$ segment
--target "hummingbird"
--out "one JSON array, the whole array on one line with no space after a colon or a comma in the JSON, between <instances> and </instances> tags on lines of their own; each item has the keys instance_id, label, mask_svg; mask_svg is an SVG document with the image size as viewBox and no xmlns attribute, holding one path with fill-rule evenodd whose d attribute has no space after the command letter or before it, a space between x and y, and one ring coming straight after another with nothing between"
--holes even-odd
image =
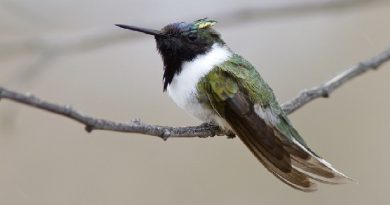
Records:
<instances>
[{"instance_id":1,"label":"hummingbird","mask_svg":"<svg viewBox=\"0 0 390 205\"><path fill-rule=\"evenodd\" d=\"M344 183L350 178L338 171L329 163L312 151L294 127L277 101L272 89L261 76L252 64L229 48L220 35L213 27L218 22L205 18L188 23L184 22L172 23L159 30L120 24L116 24L118 27L154 36L157 45L157 49L163 60L163 88L177 105L188 113L205 122L210 122L216 124L225 131L235 133L269 172L286 184L294 188L306 192L317 191L317 182L329 184L339 184Z\"/></svg>"}]
</instances>

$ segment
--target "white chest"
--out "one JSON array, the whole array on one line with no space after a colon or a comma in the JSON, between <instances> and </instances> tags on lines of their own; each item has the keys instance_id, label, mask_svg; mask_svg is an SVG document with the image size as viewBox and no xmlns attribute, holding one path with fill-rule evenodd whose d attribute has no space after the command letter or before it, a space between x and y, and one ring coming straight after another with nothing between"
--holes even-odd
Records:
<instances>
[{"instance_id":1,"label":"white chest","mask_svg":"<svg viewBox=\"0 0 390 205\"><path fill-rule=\"evenodd\" d=\"M191 61L183 63L181 72L173 78L172 82L168 85L167 90L169 95L172 99L178 106L194 116L202 120L209 120L209 117L214 113L212 111L206 109L198 102L197 97L197 85L200 79L213 69L217 65L227 60L232 54L230 50L226 47L214 44L209 52L206 53L197 57Z\"/></svg>"}]
</instances>

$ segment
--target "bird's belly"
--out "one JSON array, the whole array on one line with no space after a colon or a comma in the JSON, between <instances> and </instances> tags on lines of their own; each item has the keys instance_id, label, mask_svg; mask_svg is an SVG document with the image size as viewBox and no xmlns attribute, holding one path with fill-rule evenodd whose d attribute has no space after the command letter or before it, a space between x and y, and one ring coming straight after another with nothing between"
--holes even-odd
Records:
<instances>
[{"instance_id":1,"label":"bird's belly","mask_svg":"<svg viewBox=\"0 0 390 205\"><path fill-rule=\"evenodd\" d=\"M226 130L232 130L229 124L216 112L203 102L200 102L197 97L198 95L196 91L186 92L181 92L180 89L175 89L175 87L168 87L168 94L177 105L184 110L189 114L198 119L205 122L213 122L220 126L222 128Z\"/></svg>"},{"instance_id":2,"label":"bird's belly","mask_svg":"<svg viewBox=\"0 0 390 205\"><path fill-rule=\"evenodd\" d=\"M211 117L211 116L215 114L214 111L208 108L198 100L196 91L192 91L186 92L179 89L176 89L172 87L168 88L168 94L177 105L178 106L184 110L189 114L203 121L209 121Z\"/></svg>"}]
</instances>

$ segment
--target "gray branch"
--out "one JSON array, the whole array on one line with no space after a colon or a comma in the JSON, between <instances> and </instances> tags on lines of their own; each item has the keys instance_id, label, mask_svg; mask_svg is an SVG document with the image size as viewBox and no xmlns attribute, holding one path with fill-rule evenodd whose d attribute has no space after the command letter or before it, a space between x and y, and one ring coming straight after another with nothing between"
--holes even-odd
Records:
<instances>
[{"instance_id":1,"label":"gray branch","mask_svg":"<svg viewBox=\"0 0 390 205\"><path fill-rule=\"evenodd\" d=\"M26 94L19 93L2 87L0 87L0 98L8 99L23 104L70 118L85 125L85 131L90 132L93 130L102 130L142 134L154 136L157 136L165 140L169 137L206 137L220 135L231 134L222 132L217 126L210 123L205 123L199 126L177 127L179 128L164 126L145 124L139 120L135 120L125 123L91 117L80 112L67 105L59 105L43 100L28 93Z\"/></svg>"},{"instance_id":2,"label":"gray branch","mask_svg":"<svg viewBox=\"0 0 390 205\"><path fill-rule=\"evenodd\" d=\"M317 98L323 97L328 98L330 94L338 88L354 78L370 70L376 69L384 63L390 59L390 48L375 56L370 59L352 66L341 73L337 75L328 81L318 86L303 91L297 96L284 104L283 105L283 109L285 112L290 114L309 102Z\"/></svg>"},{"instance_id":3,"label":"gray branch","mask_svg":"<svg viewBox=\"0 0 390 205\"><path fill-rule=\"evenodd\" d=\"M233 136L232 133L224 133L218 126L209 123L205 123L199 126L177 127L173 127L145 124L139 120L135 120L125 123L102 119L92 117L81 113L69 106L63 106L46 101L29 94L23 94L1 87L0 88L0 99L7 99L44 110L70 118L84 125L87 132L91 132L93 130L103 130L132 133L136 133L160 137L165 140L172 137L179 137L183 138L196 137L208 137L224 135ZM284 111L289 114L293 112L314 99L322 97L327 97L335 90L347 82L371 69L376 69L390 59L390 48L366 61L360 63L353 66L321 85L301 92L298 96L286 103L282 106Z\"/></svg>"}]
</instances>

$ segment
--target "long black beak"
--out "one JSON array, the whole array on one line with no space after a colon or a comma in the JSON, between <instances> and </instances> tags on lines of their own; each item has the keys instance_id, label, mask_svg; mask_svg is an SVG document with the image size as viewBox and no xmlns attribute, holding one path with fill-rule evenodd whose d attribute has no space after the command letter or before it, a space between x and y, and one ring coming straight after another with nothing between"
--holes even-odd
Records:
<instances>
[{"instance_id":1,"label":"long black beak","mask_svg":"<svg viewBox=\"0 0 390 205\"><path fill-rule=\"evenodd\" d=\"M164 36L161 32L161 31L153 29L143 28L134 26L119 24L114 24L117 26L121 28L130 30L135 31L141 32L147 34L155 36Z\"/></svg>"}]
</instances>

